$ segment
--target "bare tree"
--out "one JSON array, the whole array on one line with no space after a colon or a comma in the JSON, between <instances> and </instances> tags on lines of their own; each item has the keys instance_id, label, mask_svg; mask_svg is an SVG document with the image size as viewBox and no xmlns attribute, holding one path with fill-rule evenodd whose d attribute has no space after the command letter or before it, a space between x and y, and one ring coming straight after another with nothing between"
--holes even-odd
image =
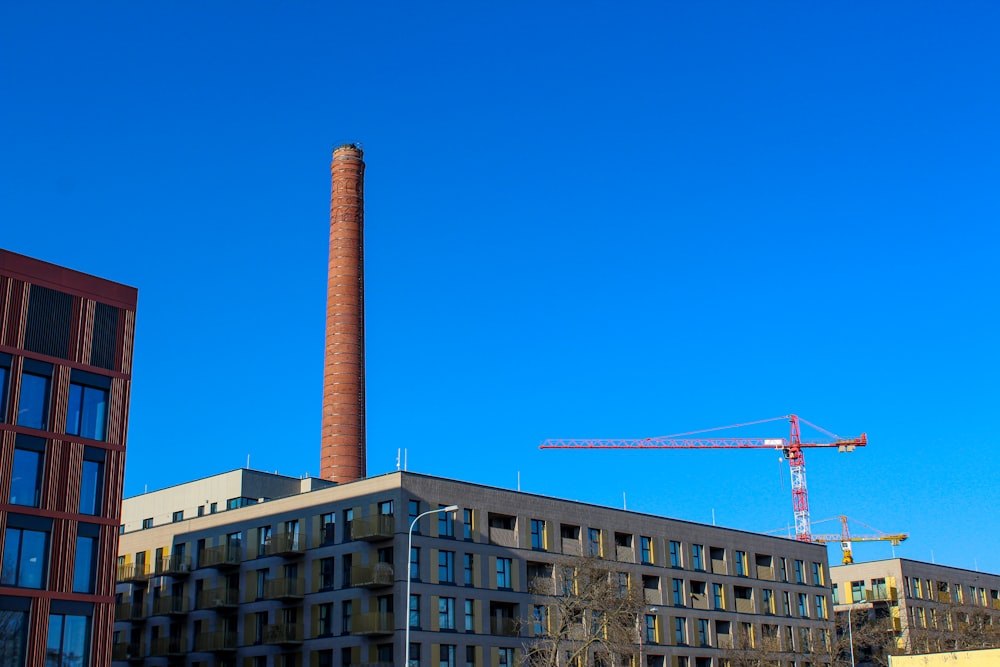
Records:
<instances>
[{"instance_id":1,"label":"bare tree","mask_svg":"<svg viewBox=\"0 0 1000 667\"><path fill-rule=\"evenodd\" d=\"M639 615L644 605L640 587L625 573L613 571L606 562L594 557L580 557L564 560L554 567L555 585L533 585L530 591L537 596L526 623L533 638L525 642L525 651L531 667L586 667L593 666L620 667L630 662L638 650L639 632Z\"/></svg>"},{"instance_id":2,"label":"bare tree","mask_svg":"<svg viewBox=\"0 0 1000 667\"><path fill-rule=\"evenodd\" d=\"M946 651L957 651L988 648L1000 648L1000 614L988 607L960 602L951 601L934 603L923 608L909 628L907 644L904 648L906 654L919 654Z\"/></svg>"}]
</instances>

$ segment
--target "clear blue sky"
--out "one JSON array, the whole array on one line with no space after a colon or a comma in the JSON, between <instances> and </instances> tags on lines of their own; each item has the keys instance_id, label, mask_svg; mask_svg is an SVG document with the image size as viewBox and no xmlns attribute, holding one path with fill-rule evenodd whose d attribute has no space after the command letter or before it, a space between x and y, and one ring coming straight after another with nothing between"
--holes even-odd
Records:
<instances>
[{"instance_id":1,"label":"clear blue sky","mask_svg":"<svg viewBox=\"0 0 1000 667\"><path fill-rule=\"evenodd\" d=\"M696 2L601 3L309 2L2 3L0 12L0 246L139 287L140 295L126 486L127 495L250 464L290 475L318 474L331 148L345 141L363 142L368 167L366 225L369 474L394 470L397 448L407 448L410 470L509 487L566 497L652 512L764 532L792 522L788 472L774 452L542 452L536 447L546 437L641 437L796 413L845 437L867 431L871 446L851 454L806 452L813 519L844 513L884 531L912 533L899 555L1000 573L998 402L997 222L1000 217L1000 9L995 2L938 3ZM891 555L882 544L856 550L864 559ZM779 422L755 433L785 435Z\"/></svg>"}]
</instances>

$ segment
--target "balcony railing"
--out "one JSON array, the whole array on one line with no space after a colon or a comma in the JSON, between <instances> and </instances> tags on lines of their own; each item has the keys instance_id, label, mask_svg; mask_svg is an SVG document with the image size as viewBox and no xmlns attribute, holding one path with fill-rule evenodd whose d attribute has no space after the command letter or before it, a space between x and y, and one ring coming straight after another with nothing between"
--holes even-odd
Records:
<instances>
[{"instance_id":1,"label":"balcony railing","mask_svg":"<svg viewBox=\"0 0 1000 667\"><path fill-rule=\"evenodd\" d=\"M892 601L894 602L898 600L898 595L896 587L877 587L872 589L871 599L874 601Z\"/></svg>"},{"instance_id":2,"label":"balcony railing","mask_svg":"<svg viewBox=\"0 0 1000 667\"><path fill-rule=\"evenodd\" d=\"M355 540L376 541L393 538L395 527L394 516L390 514L385 516L380 514L356 519L351 523L350 534L351 539Z\"/></svg>"},{"instance_id":3,"label":"balcony railing","mask_svg":"<svg viewBox=\"0 0 1000 667\"><path fill-rule=\"evenodd\" d=\"M259 556L271 556L278 555L286 557L296 557L303 553L305 541L305 537L297 533L280 533L271 537L261 546Z\"/></svg>"},{"instance_id":4,"label":"balcony railing","mask_svg":"<svg viewBox=\"0 0 1000 667\"><path fill-rule=\"evenodd\" d=\"M350 577L350 584L357 587L370 588L384 587L393 585L394 581L394 573L393 566L389 563L384 563L380 562L372 565L365 565L355 566L351 568Z\"/></svg>"},{"instance_id":5,"label":"balcony railing","mask_svg":"<svg viewBox=\"0 0 1000 667\"><path fill-rule=\"evenodd\" d=\"M242 559L242 547L235 545L220 545L202 550L199 555L199 566L204 567L220 569L230 568L239 566Z\"/></svg>"},{"instance_id":6,"label":"balcony railing","mask_svg":"<svg viewBox=\"0 0 1000 667\"><path fill-rule=\"evenodd\" d=\"M754 613L754 605L753 600L749 599L741 598L736 598L736 611L739 613Z\"/></svg>"},{"instance_id":7,"label":"balcony railing","mask_svg":"<svg viewBox=\"0 0 1000 667\"><path fill-rule=\"evenodd\" d=\"M180 577L187 576L191 571L191 559L187 557L179 555L169 555L154 562L154 574L159 575L166 575L174 577Z\"/></svg>"},{"instance_id":8,"label":"balcony railing","mask_svg":"<svg viewBox=\"0 0 1000 667\"><path fill-rule=\"evenodd\" d=\"M126 564L118 566L117 575L117 583L141 583L147 581L150 575L145 563L136 563L132 564Z\"/></svg>"},{"instance_id":9,"label":"balcony railing","mask_svg":"<svg viewBox=\"0 0 1000 667\"><path fill-rule=\"evenodd\" d=\"M150 654L153 656L177 656L186 654L188 652L186 644L182 638L178 637L161 637L153 640L151 644L151 650Z\"/></svg>"},{"instance_id":10,"label":"balcony railing","mask_svg":"<svg viewBox=\"0 0 1000 667\"><path fill-rule=\"evenodd\" d=\"M115 621L132 621L132 622L145 620L146 616L144 604L132 602L122 602L116 604L115 611Z\"/></svg>"},{"instance_id":11,"label":"balcony railing","mask_svg":"<svg viewBox=\"0 0 1000 667\"><path fill-rule=\"evenodd\" d=\"M394 615L391 613L369 612L355 615L352 621L351 634L358 635L383 635L392 634L394 630Z\"/></svg>"},{"instance_id":12,"label":"balcony railing","mask_svg":"<svg viewBox=\"0 0 1000 667\"><path fill-rule=\"evenodd\" d=\"M198 609L213 609L223 611L237 607L239 603L239 589L217 588L204 590L199 593L197 601L197 605Z\"/></svg>"},{"instance_id":13,"label":"balcony railing","mask_svg":"<svg viewBox=\"0 0 1000 667\"><path fill-rule=\"evenodd\" d=\"M262 639L264 644L276 644L283 645L298 644L303 641L303 627L299 624L273 624L264 626Z\"/></svg>"},{"instance_id":14,"label":"balcony railing","mask_svg":"<svg viewBox=\"0 0 1000 667\"><path fill-rule=\"evenodd\" d=\"M179 596L165 596L153 600L153 616L170 615L177 616L186 614L190 611L188 601L185 597Z\"/></svg>"},{"instance_id":15,"label":"balcony railing","mask_svg":"<svg viewBox=\"0 0 1000 667\"><path fill-rule=\"evenodd\" d=\"M130 642L128 643L122 643L114 644L112 648L112 660L117 661L124 661L141 660L144 656L144 647L142 642Z\"/></svg>"},{"instance_id":16,"label":"balcony railing","mask_svg":"<svg viewBox=\"0 0 1000 667\"><path fill-rule=\"evenodd\" d=\"M282 577L265 581L264 597L270 599L290 600L302 598L305 593L305 586L303 578L286 578Z\"/></svg>"},{"instance_id":17,"label":"balcony railing","mask_svg":"<svg viewBox=\"0 0 1000 667\"><path fill-rule=\"evenodd\" d=\"M495 635L510 636L518 636L518 623L515 618L507 617L500 617L492 616L490 619L490 625L491 633Z\"/></svg>"},{"instance_id":18,"label":"balcony railing","mask_svg":"<svg viewBox=\"0 0 1000 667\"><path fill-rule=\"evenodd\" d=\"M582 547L578 539L574 540L574 539L567 538L562 540L561 545L562 553L566 555L581 556L583 551Z\"/></svg>"},{"instance_id":19,"label":"balcony railing","mask_svg":"<svg viewBox=\"0 0 1000 667\"><path fill-rule=\"evenodd\" d=\"M551 576L536 576L529 579L528 589L532 594L541 595L554 595L554 583Z\"/></svg>"},{"instance_id":20,"label":"balcony railing","mask_svg":"<svg viewBox=\"0 0 1000 667\"><path fill-rule=\"evenodd\" d=\"M489 527L489 539L491 544L507 547L517 547L517 542L515 530L510 529L495 527Z\"/></svg>"},{"instance_id":21,"label":"balcony railing","mask_svg":"<svg viewBox=\"0 0 1000 667\"><path fill-rule=\"evenodd\" d=\"M616 560L620 562L635 563L634 549L631 546L616 545Z\"/></svg>"},{"instance_id":22,"label":"balcony railing","mask_svg":"<svg viewBox=\"0 0 1000 667\"><path fill-rule=\"evenodd\" d=\"M237 633L234 631L215 631L196 634L194 642L195 651L206 651L213 652L234 651L238 648Z\"/></svg>"}]
</instances>

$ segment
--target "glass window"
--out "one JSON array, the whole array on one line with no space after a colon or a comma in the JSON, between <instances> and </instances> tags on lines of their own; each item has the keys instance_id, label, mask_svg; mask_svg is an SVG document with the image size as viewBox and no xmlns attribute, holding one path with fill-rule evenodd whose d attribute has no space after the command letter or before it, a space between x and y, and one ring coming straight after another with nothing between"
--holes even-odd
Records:
<instances>
[{"instance_id":1,"label":"glass window","mask_svg":"<svg viewBox=\"0 0 1000 667\"><path fill-rule=\"evenodd\" d=\"M804 618L808 617L807 595L799 592L798 596L798 612L800 617Z\"/></svg>"},{"instance_id":2,"label":"glass window","mask_svg":"<svg viewBox=\"0 0 1000 667\"><path fill-rule=\"evenodd\" d=\"M142 529L151 529L153 526L153 518L149 517L151 518L146 518L142 520Z\"/></svg>"},{"instance_id":3,"label":"glass window","mask_svg":"<svg viewBox=\"0 0 1000 667\"><path fill-rule=\"evenodd\" d=\"M669 545L670 549L670 563L671 567L681 567L680 556L680 541L670 541Z\"/></svg>"},{"instance_id":4,"label":"glass window","mask_svg":"<svg viewBox=\"0 0 1000 667\"><path fill-rule=\"evenodd\" d=\"M408 503L408 521L414 534L419 534L419 522L415 524L415 522L420 513L420 504L419 500L411 499Z\"/></svg>"},{"instance_id":5,"label":"glass window","mask_svg":"<svg viewBox=\"0 0 1000 667\"><path fill-rule=\"evenodd\" d=\"M5 534L3 560L0 569L0 584L19 587L40 589L45 587L47 573L48 531L11 526L13 517L9 517Z\"/></svg>"},{"instance_id":6,"label":"glass window","mask_svg":"<svg viewBox=\"0 0 1000 667\"><path fill-rule=\"evenodd\" d=\"M408 667L420 667L420 653L421 645L418 643L410 643L409 648L409 663Z\"/></svg>"},{"instance_id":7,"label":"glass window","mask_svg":"<svg viewBox=\"0 0 1000 667\"><path fill-rule=\"evenodd\" d=\"M650 537L646 536L640 536L641 554L641 560L643 564L652 563L653 558L652 553L652 542Z\"/></svg>"},{"instance_id":8,"label":"glass window","mask_svg":"<svg viewBox=\"0 0 1000 667\"><path fill-rule=\"evenodd\" d=\"M35 507L39 506L41 491L41 485L45 446L45 439L18 434L16 437L12 468L12 473L9 502L13 504Z\"/></svg>"},{"instance_id":9,"label":"glass window","mask_svg":"<svg viewBox=\"0 0 1000 667\"><path fill-rule=\"evenodd\" d=\"M468 645L466 648L466 667L476 667L476 647L472 645Z\"/></svg>"},{"instance_id":10,"label":"glass window","mask_svg":"<svg viewBox=\"0 0 1000 667\"><path fill-rule=\"evenodd\" d=\"M50 614L48 632L45 667L87 667L89 663L89 645L90 619L85 616Z\"/></svg>"},{"instance_id":11,"label":"glass window","mask_svg":"<svg viewBox=\"0 0 1000 667\"><path fill-rule=\"evenodd\" d=\"M472 531L473 515L471 509L463 509L463 538L466 540L472 540Z\"/></svg>"},{"instance_id":12,"label":"glass window","mask_svg":"<svg viewBox=\"0 0 1000 667\"><path fill-rule=\"evenodd\" d=\"M439 629L444 630L455 630L455 598L449 597L440 597L438 601Z\"/></svg>"},{"instance_id":13,"label":"glass window","mask_svg":"<svg viewBox=\"0 0 1000 667\"><path fill-rule=\"evenodd\" d=\"M813 581L811 582L815 585L823 585L823 578L822 565L817 562L812 562L812 575Z\"/></svg>"},{"instance_id":14,"label":"glass window","mask_svg":"<svg viewBox=\"0 0 1000 667\"><path fill-rule=\"evenodd\" d=\"M645 614L645 639L646 643L657 643L657 638L656 625L657 617L652 614Z\"/></svg>"},{"instance_id":15,"label":"glass window","mask_svg":"<svg viewBox=\"0 0 1000 667\"><path fill-rule=\"evenodd\" d=\"M467 598L464 602L465 630L468 632L474 632L474 601Z\"/></svg>"},{"instance_id":16,"label":"glass window","mask_svg":"<svg viewBox=\"0 0 1000 667\"><path fill-rule=\"evenodd\" d=\"M474 555L469 553L463 554L464 564L464 585L474 585L474 580L473 570L474 568Z\"/></svg>"},{"instance_id":17,"label":"glass window","mask_svg":"<svg viewBox=\"0 0 1000 667\"><path fill-rule=\"evenodd\" d=\"M342 601L342 632L346 634L351 632L352 625L353 601L349 600Z\"/></svg>"},{"instance_id":18,"label":"glass window","mask_svg":"<svg viewBox=\"0 0 1000 667\"><path fill-rule=\"evenodd\" d=\"M86 447L84 451L84 459L82 465L79 510L80 514L99 515L103 509L101 499L103 495L105 450L94 447Z\"/></svg>"},{"instance_id":19,"label":"glass window","mask_svg":"<svg viewBox=\"0 0 1000 667\"><path fill-rule=\"evenodd\" d=\"M713 593L714 609L721 610L725 609L723 588L721 584L717 583L712 583Z\"/></svg>"},{"instance_id":20,"label":"glass window","mask_svg":"<svg viewBox=\"0 0 1000 667\"><path fill-rule=\"evenodd\" d=\"M674 619L675 639L675 644L682 645L687 643L686 634L686 619L683 617L677 617Z\"/></svg>"},{"instance_id":21,"label":"glass window","mask_svg":"<svg viewBox=\"0 0 1000 667\"><path fill-rule=\"evenodd\" d=\"M334 588L335 566L335 559L332 557L329 557L320 559L320 581L321 589L326 590Z\"/></svg>"},{"instance_id":22,"label":"glass window","mask_svg":"<svg viewBox=\"0 0 1000 667\"><path fill-rule=\"evenodd\" d=\"M513 667L514 663L514 648L502 647L498 649L498 663L499 667Z\"/></svg>"},{"instance_id":23,"label":"glass window","mask_svg":"<svg viewBox=\"0 0 1000 667\"><path fill-rule=\"evenodd\" d=\"M693 544L691 545L692 561L692 568L696 570L704 570L703 557L703 545Z\"/></svg>"},{"instance_id":24,"label":"glass window","mask_svg":"<svg viewBox=\"0 0 1000 667\"><path fill-rule=\"evenodd\" d=\"M747 557L746 552L737 550L735 553L735 567L737 576L747 576Z\"/></svg>"},{"instance_id":25,"label":"glass window","mask_svg":"<svg viewBox=\"0 0 1000 667\"><path fill-rule=\"evenodd\" d=\"M43 430L48 429L48 415L52 368L50 364L44 364L30 360L25 360L21 381L21 390L18 408L17 425Z\"/></svg>"},{"instance_id":26,"label":"glass window","mask_svg":"<svg viewBox=\"0 0 1000 667\"><path fill-rule=\"evenodd\" d=\"M98 525L80 523L78 527L78 534L76 542L76 549L73 578L73 592L82 593L93 593L96 564L97 560L96 555L99 533Z\"/></svg>"},{"instance_id":27,"label":"glass window","mask_svg":"<svg viewBox=\"0 0 1000 667\"><path fill-rule=\"evenodd\" d=\"M709 621L706 619L697 619L698 639L699 646L709 646L709 638L708 629Z\"/></svg>"},{"instance_id":28,"label":"glass window","mask_svg":"<svg viewBox=\"0 0 1000 667\"><path fill-rule=\"evenodd\" d=\"M12 359L11 355L4 353L0 353L0 422L6 421L7 409L7 404L9 393L10 367Z\"/></svg>"},{"instance_id":29,"label":"glass window","mask_svg":"<svg viewBox=\"0 0 1000 667\"><path fill-rule=\"evenodd\" d=\"M683 580L679 579L672 579L672 594L673 604L676 606L683 606L684 602L683 595Z\"/></svg>"},{"instance_id":30,"label":"glass window","mask_svg":"<svg viewBox=\"0 0 1000 667\"><path fill-rule=\"evenodd\" d=\"M441 644L439 652L439 667L456 667L455 661L456 645Z\"/></svg>"},{"instance_id":31,"label":"glass window","mask_svg":"<svg viewBox=\"0 0 1000 667\"><path fill-rule=\"evenodd\" d=\"M803 561L796 559L794 562L794 574L796 583L804 583L803 569L804 565Z\"/></svg>"},{"instance_id":32,"label":"glass window","mask_svg":"<svg viewBox=\"0 0 1000 667\"><path fill-rule=\"evenodd\" d=\"M497 588L511 588L511 558L497 558L496 575L497 575L496 582Z\"/></svg>"},{"instance_id":33,"label":"glass window","mask_svg":"<svg viewBox=\"0 0 1000 667\"><path fill-rule=\"evenodd\" d=\"M454 583L454 551L442 550L438 552L438 579L439 583Z\"/></svg>"},{"instance_id":34,"label":"glass window","mask_svg":"<svg viewBox=\"0 0 1000 667\"><path fill-rule=\"evenodd\" d=\"M410 552L410 576L412 580L420 580L419 565L419 557L420 547L411 547Z\"/></svg>"},{"instance_id":35,"label":"glass window","mask_svg":"<svg viewBox=\"0 0 1000 667\"><path fill-rule=\"evenodd\" d=\"M600 529L594 528L588 528L588 555L598 557L602 556L602 552L601 533Z\"/></svg>"},{"instance_id":36,"label":"glass window","mask_svg":"<svg viewBox=\"0 0 1000 667\"><path fill-rule=\"evenodd\" d=\"M545 524L544 520L536 519L531 519L530 523L531 533L531 548L537 550L545 550Z\"/></svg>"},{"instance_id":37,"label":"glass window","mask_svg":"<svg viewBox=\"0 0 1000 667\"><path fill-rule=\"evenodd\" d=\"M420 596L411 594L409 602L409 623L410 627L417 628L421 627L420 624Z\"/></svg>"},{"instance_id":38,"label":"glass window","mask_svg":"<svg viewBox=\"0 0 1000 667\"><path fill-rule=\"evenodd\" d=\"M24 610L18 610L0 609L0 644L3 648L3 655L0 655L0 664L8 664L20 667L25 664L25 652L28 624L28 611L26 607ZM26 604L30 601L25 597L23 602Z\"/></svg>"},{"instance_id":39,"label":"glass window","mask_svg":"<svg viewBox=\"0 0 1000 667\"><path fill-rule=\"evenodd\" d=\"M106 437L107 413L110 378L78 370L72 370L66 426L67 434L103 441Z\"/></svg>"},{"instance_id":40,"label":"glass window","mask_svg":"<svg viewBox=\"0 0 1000 667\"><path fill-rule=\"evenodd\" d=\"M173 511L172 518L172 522L181 522L184 518L184 514L183 510Z\"/></svg>"},{"instance_id":41,"label":"glass window","mask_svg":"<svg viewBox=\"0 0 1000 667\"><path fill-rule=\"evenodd\" d=\"M451 512L442 511L438 513L438 533L439 537L454 537L454 520ZM443 505L439 505L439 509L443 509L448 506Z\"/></svg>"}]
</instances>

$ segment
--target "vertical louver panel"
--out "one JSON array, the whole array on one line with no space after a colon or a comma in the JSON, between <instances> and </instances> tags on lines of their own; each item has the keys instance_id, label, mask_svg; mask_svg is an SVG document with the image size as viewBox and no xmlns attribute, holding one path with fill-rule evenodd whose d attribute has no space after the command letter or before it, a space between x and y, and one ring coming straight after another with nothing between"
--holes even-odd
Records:
<instances>
[{"instance_id":1,"label":"vertical louver panel","mask_svg":"<svg viewBox=\"0 0 1000 667\"><path fill-rule=\"evenodd\" d=\"M41 286L32 285L30 290L24 348L42 354L65 359L69 357L69 347L71 331L73 300L71 295Z\"/></svg>"},{"instance_id":2,"label":"vertical louver panel","mask_svg":"<svg viewBox=\"0 0 1000 667\"><path fill-rule=\"evenodd\" d=\"M102 303L97 302L94 313L93 336L90 355L90 365L110 370L115 370L115 357L118 327L119 309Z\"/></svg>"}]
</instances>

